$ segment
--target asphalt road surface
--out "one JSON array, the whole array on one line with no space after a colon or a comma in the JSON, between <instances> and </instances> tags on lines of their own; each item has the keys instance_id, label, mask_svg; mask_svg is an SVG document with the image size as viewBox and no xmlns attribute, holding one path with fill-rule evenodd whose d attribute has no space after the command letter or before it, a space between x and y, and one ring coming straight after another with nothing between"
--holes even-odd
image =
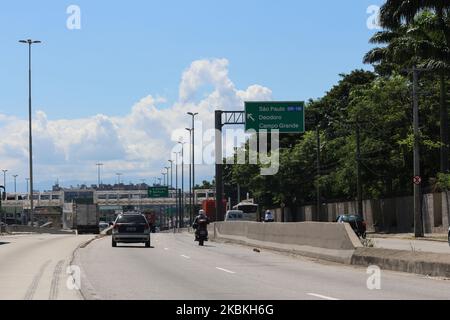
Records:
<instances>
[{"instance_id":1,"label":"asphalt road surface","mask_svg":"<svg viewBox=\"0 0 450 320\"><path fill-rule=\"evenodd\" d=\"M82 299L80 292L73 287L69 288L66 284L70 275L66 273L72 259L73 253L77 247L93 238L93 236L57 235L41 234L43 235L26 235L4 236L0 237L0 300L77 300Z\"/></svg>"},{"instance_id":2,"label":"asphalt road surface","mask_svg":"<svg viewBox=\"0 0 450 320\"><path fill-rule=\"evenodd\" d=\"M450 300L450 281L403 273L381 271L381 290L368 290L367 283L369 276L366 269L336 264L319 262L308 259L275 253L264 250L258 253L249 247L211 242L204 247L199 247L193 240L193 236L189 234L168 234L160 233L152 236L152 248L146 249L141 244L111 248L111 238L107 237L93 242L85 248L77 251L75 262L80 266L82 274L82 291L85 299L183 300L187 299L200 300L318 300L322 299L331 300L369 300L387 299L392 300L419 299Z\"/></svg>"}]
</instances>

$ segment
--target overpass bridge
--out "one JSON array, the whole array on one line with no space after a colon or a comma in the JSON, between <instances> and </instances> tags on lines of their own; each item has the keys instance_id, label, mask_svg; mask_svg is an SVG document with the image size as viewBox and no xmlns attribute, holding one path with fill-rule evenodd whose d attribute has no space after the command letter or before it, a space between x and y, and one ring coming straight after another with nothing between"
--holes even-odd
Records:
<instances>
[{"instance_id":1,"label":"overpass bridge","mask_svg":"<svg viewBox=\"0 0 450 320\"><path fill-rule=\"evenodd\" d=\"M33 195L33 207L63 207L65 203L70 203L76 198L93 198L93 203L101 207L115 207L119 206L123 207L132 206L136 207L145 206L176 206L175 190L171 190L169 194L169 198L149 198L146 190L90 190L80 190L68 189L66 190L47 192L35 192ZM3 207L29 210L31 206L30 203L29 195L20 193L12 194L8 193L6 199L2 203ZM194 194L194 204L198 206L206 199L210 198L214 198L214 190L196 190ZM183 196L185 205L190 203L190 194L185 192Z\"/></svg>"}]
</instances>

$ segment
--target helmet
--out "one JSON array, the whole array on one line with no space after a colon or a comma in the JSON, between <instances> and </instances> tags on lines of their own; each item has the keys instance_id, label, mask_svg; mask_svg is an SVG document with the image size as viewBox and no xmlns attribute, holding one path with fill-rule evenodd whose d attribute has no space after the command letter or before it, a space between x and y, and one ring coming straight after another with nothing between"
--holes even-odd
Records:
<instances>
[{"instance_id":1,"label":"helmet","mask_svg":"<svg viewBox=\"0 0 450 320\"><path fill-rule=\"evenodd\" d=\"M199 210L199 215L205 215L205 211L203 210Z\"/></svg>"}]
</instances>

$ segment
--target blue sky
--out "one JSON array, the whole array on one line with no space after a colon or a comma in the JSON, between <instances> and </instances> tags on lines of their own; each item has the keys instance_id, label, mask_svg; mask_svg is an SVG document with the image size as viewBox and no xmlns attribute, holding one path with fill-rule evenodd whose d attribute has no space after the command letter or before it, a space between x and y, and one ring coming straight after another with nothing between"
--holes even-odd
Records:
<instances>
[{"instance_id":1,"label":"blue sky","mask_svg":"<svg viewBox=\"0 0 450 320\"><path fill-rule=\"evenodd\" d=\"M169 108L178 101L181 77L194 60L227 58L229 77L236 87L243 90L255 84L271 89L273 100L305 100L322 96L339 78L339 74L358 68L371 68L362 64L362 57L370 48L368 40L374 31L367 28L367 8L371 5L380 5L385 1L375 0L359 0L341 1L329 0L307 1L229 0L225 1L205 0L85 1L56 1L52 0L32 1L17 0L3 3L0 12L0 114L26 120L27 112L27 50L17 40L30 37L45 42L33 49L34 108L44 112L47 120L78 119L102 114L112 117L125 117L139 100L149 95L166 98L166 102L158 103L156 109ZM67 7L74 4L81 8L81 30L66 29ZM198 101L208 95L213 84L205 83L196 91Z\"/></svg>"}]
</instances>

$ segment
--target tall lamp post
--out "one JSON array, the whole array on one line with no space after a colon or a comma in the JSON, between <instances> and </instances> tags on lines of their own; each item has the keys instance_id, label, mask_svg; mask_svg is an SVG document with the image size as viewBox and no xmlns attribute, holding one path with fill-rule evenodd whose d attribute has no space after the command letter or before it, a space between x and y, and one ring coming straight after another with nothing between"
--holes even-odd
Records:
<instances>
[{"instance_id":1,"label":"tall lamp post","mask_svg":"<svg viewBox=\"0 0 450 320\"><path fill-rule=\"evenodd\" d=\"M185 211L184 194L184 144L185 146L186 142L181 141L177 142L182 146L181 157L182 161L181 166L182 179L181 177L181 195L180 199L181 203L181 212L180 210L182 224L181 227L184 227L184 215Z\"/></svg>"},{"instance_id":2,"label":"tall lamp post","mask_svg":"<svg viewBox=\"0 0 450 320\"><path fill-rule=\"evenodd\" d=\"M13 174L14 182L14 198L16 202L17 199L17 195L16 180L18 176L16 173L14 176ZM14 224L18 223L17 222L17 207L15 204L14 209Z\"/></svg>"},{"instance_id":3,"label":"tall lamp post","mask_svg":"<svg viewBox=\"0 0 450 320\"><path fill-rule=\"evenodd\" d=\"M9 171L5 169L3 170L2 170L4 177L4 181L3 185L5 188L5 193L6 191L6 173Z\"/></svg>"},{"instance_id":4,"label":"tall lamp post","mask_svg":"<svg viewBox=\"0 0 450 320\"><path fill-rule=\"evenodd\" d=\"M192 182L191 180L192 188L192 202L193 204L191 208L191 213L192 217L194 216L195 196L194 198L195 190L195 117L199 114L197 113L189 112L187 114L191 116L192 118L191 144L192 146L191 149L191 153L192 173Z\"/></svg>"},{"instance_id":5,"label":"tall lamp post","mask_svg":"<svg viewBox=\"0 0 450 320\"><path fill-rule=\"evenodd\" d=\"M163 179L164 183L163 186L166 186L166 179L167 173L164 173L163 171L162 176L163 174Z\"/></svg>"},{"instance_id":6,"label":"tall lamp post","mask_svg":"<svg viewBox=\"0 0 450 320\"><path fill-rule=\"evenodd\" d=\"M171 166L170 167L170 188L173 189L173 165L174 161L172 160L168 160L168 162L169 162Z\"/></svg>"},{"instance_id":7,"label":"tall lamp post","mask_svg":"<svg viewBox=\"0 0 450 320\"><path fill-rule=\"evenodd\" d=\"M176 212L177 220L179 220L180 212L179 207L179 202L178 181L178 157L179 153L178 152L174 152L175 156L175 166L176 172L175 181L176 205ZM178 221L177 225L179 226L179 221Z\"/></svg>"},{"instance_id":8,"label":"tall lamp post","mask_svg":"<svg viewBox=\"0 0 450 320\"><path fill-rule=\"evenodd\" d=\"M30 39L26 40L19 40L19 42L28 45L29 69L29 127L29 161L30 195L30 219L33 225L34 218L33 199L33 167L32 146L32 87L31 74L32 76L31 67L31 52L32 52L31 48L33 44L38 44L42 42Z\"/></svg>"},{"instance_id":9,"label":"tall lamp post","mask_svg":"<svg viewBox=\"0 0 450 320\"><path fill-rule=\"evenodd\" d=\"M98 168L98 189L100 189L101 185L101 167L105 164L101 163L97 163L96 165Z\"/></svg>"},{"instance_id":10,"label":"tall lamp post","mask_svg":"<svg viewBox=\"0 0 450 320\"><path fill-rule=\"evenodd\" d=\"M169 173L170 167L166 167L163 169L166 169L166 173L167 181L166 186L169 187L169 176L170 178Z\"/></svg>"},{"instance_id":11,"label":"tall lamp post","mask_svg":"<svg viewBox=\"0 0 450 320\"><path fill-rule=\"evenodd\" d=\"M190 159L189 164L189 199L190 211L189 215L190 219L189 218L190 224L191 226L193 222L193 209L192 190L192 165L193 167L192 159ZM192 142L192 137L193 129L191 128L186 128L187 131L189 131L190 137L190 141ZM192 144L190 146L190 156L192 156Z\"/></svg>"}]
</instances>

